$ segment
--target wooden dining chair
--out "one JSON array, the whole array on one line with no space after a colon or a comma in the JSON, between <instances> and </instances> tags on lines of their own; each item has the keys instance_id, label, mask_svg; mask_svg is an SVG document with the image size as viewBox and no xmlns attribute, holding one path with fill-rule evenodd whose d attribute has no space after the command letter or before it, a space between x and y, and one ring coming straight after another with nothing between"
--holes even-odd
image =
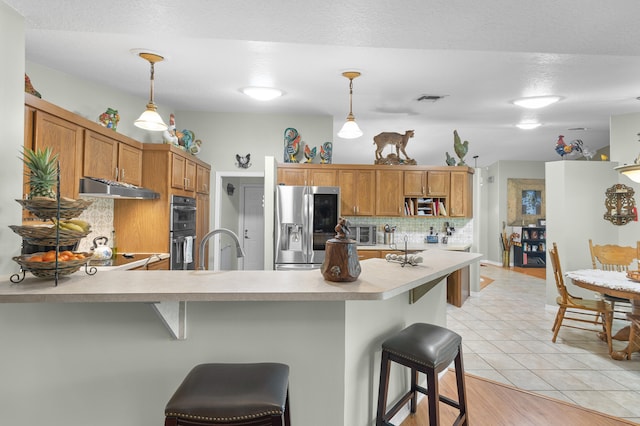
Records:
<instances>
[{"instance_id":1,"label":"wooden dining chair","mask_svg":"<svg viewBox=\"0 0 640 426\"><path fill-rule=\"evenodd\" d=\"M640 315L628 313L627 316L628 320L631 322L630 329L629 340L627 348L627 359L631 360L632 353L637 349L636 340L640 335L639 330L640 332Z\"/></svg>"},{"instance_id":2,"label":"wooden dining chair","mask_svg":"<svg viewBox=\"0 0 640 426\"><path fill-rule=\"evenodd\" d=\"M640 258L640 240L635 247L629 246L622 246L609 244L603 245L594 245L591 239L589 239L589 244L593 269L598 269L610 271L627 271L635 265L637 268L637 263ZM631 311L631 303L629 299L612 296L604 294L603 298L611 303L614 313L618 312L623 315L615 318L626 319L626 314Z\"/></svg>"},{"instance_id":3,"label":"wooden dining chair","mask_svg":"<svg viewBox=\"0 0 640 426\"><path fill-rule=\"evenodd\" d=\"M613 319L613 311L610 303L603 300L587 300L570 294L565 285L562 272L556 242L549 251L557 290L559 294L556 301L559 306L552 329L554 333L551 341L555 343L559 331L562 326L592 331L598 331L598 329L582 327L576 325L564 324L565 321L571 321L577 323L588 323L596 325L601 325L606 336L609 353L610 355L612 351L612 340L611 331Z\"/></svg>"}]
</instances>

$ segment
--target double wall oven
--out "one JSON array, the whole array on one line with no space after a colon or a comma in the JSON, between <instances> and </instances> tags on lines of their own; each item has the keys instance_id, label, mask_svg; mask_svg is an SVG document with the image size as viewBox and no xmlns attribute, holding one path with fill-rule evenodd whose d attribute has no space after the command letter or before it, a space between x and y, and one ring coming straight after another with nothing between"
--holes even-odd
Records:
<instances>
[{"instance_id":1,"label":"double wall oven","mask_svg":"<svg viewBox=\"0 0 640 426\"><path fill-rule=\"evenodd\" d=\"M196 198L173 195L171 198L170 210L171 208L170 229L170 270L195 270L195 254L197 249L196 234Z\"/></svg>"}]
</instances>

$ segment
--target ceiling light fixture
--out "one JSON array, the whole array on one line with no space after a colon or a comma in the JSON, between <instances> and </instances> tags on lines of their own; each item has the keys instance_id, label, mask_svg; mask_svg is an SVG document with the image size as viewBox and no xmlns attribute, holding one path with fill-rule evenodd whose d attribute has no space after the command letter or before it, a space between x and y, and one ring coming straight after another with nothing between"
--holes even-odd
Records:
<instances>
[{"instance_id":1,"label":"ceiling light fixture","mask_svg":"<svg viewBox=\"0 0 640 426\"><path fill-rule=\"evenodd\" d=\"M160 62L165 59L161 56L153 53L145 52L141 52L137 54L150 63L150 99L146 106L146 109L134 123L138 127L146 130L155 131L163 131L168 129L168 127L163 121L161 117L157 112L157 107L153 101L154 89L154 65L156 62Z\"/></svg>"},{"instance_id":2,"label":"ceiling light fixture","mask_svg":"<svg viewBox=\"0 0 640 426\"><path fill-rule=\"evenodd\" d=\"M522 122L515 125L522 130L529 130L534 129L542 125L538 122Z\"/></svg>"},{"instance_id":3,"label":"ceiling light fixture","mask_svg":"<svg viewBox=\"0 0 640 426\"><path fill-rule=\"evenodd\" d=\"M640 153L632 165L625 165L613 168L620 173L626 176L633 181L640 184ZM640 136L640 133L637 135Z\"/></svg>"},{"instance_id":4,"label":"ceiling light fixture","mask_svg":"<svg viewBox=\"0 0 640 426\"><path fill-rule=\"evenodd\" d=\"M248 87L241 90L246 95L254 99L262 101L268 101L274 99L283 95L283 91L275 88L263 87Z\"/></svg>"},{"instance_id":5,"label":"ceiling light fixture","mask_svg":"<svg viewBox=\"0 0 640 426\"><path fill-rule=\"evenodd\" d=\"M529 97L517 99L513 101L513 104L524 108L533 109L543 108L559 101L562 99L560 96L536 96L534 97Z\"/></svg>"},{"instance_id":6,"label":"ceiling light fixture","mask_svg":"<svg viewBox=\"0 0 640 426\"><path fill-rule=\"evenodd\" d=\"M353 79L359 77L362 73L355 71L342 72L343 76L349 79L350 83L349 84L350 93L349 91L349 113L345 123L337 134L340 137L346 139L354 139L360 137L363 133L355 121L355 118L352 112L352 103L353 83Z\"/></svg>"}]
</instances>

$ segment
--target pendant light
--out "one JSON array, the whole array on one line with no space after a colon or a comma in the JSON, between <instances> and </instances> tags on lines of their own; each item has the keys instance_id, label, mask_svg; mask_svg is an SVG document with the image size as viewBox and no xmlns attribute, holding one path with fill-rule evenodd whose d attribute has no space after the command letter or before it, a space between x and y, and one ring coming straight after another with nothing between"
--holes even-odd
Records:
<instances>
[{"instance_id":1,"label":"pendant light","mask_svg":"<svg viewBox=\"0 0 640 426\"><path fill-rule=\"evenodd\" d=\"M346 139L354 139L360 137L363 133L355 121L355 118L352 112L352 103L353 83L353 79L359 77L362 73L355 71L342 72L343 76L349 79L350 83L349 84L350 93L349 94L349 102L350 106L348 115L345 123L337 134L337 136Z\"/></svg>"},{"instance_id":2,"label":"pendant light","mask_svg":"<svg viewBox=\"0 0 640 426\"><path fill-rule=\"evenodd\" d=\"M154 87L154 65L156 62L160 62L165 59L161 56L153 53L146 52L142 52L138 55L149 62L151 67L150 78L150 99L146 106L146 109L134 123L138 127L146 130L155 131L164 131L168 129L168 127L163 121L161 117L157 112L157 107L153 101Z\"/></svg>"},{"instance_id":3,"label":"pendant light","mask_svg":"<svg viewBox=\"0 0 640 426\"><path fill-rule=\"evenodd\" d=\"M629 165L626 164L622 166L616 167L613 169L626 176L633 181L640 184L640 153L636 159L635 159L633 164ZM640 133L638 135L640 138Z\"/></svg>"}]
</instances>

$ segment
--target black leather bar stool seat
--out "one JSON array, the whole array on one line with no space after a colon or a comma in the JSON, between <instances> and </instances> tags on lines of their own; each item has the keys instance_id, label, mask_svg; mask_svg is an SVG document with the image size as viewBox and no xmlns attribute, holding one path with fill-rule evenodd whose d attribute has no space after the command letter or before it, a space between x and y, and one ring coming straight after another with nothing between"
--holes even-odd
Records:
<instances>
[{"instance_id":1,"label":"black leather bar stool seat","mask_svg":"<svg viewBox=\"0 0 640 426\"><path fill-rule=\"evenodd\" d=\"M290 421L288 387L289 369L287 365L275 363L232 364L216 363L198 365L191 370L178 388L165 407L165 426L187 425L191 426L216 425L236 426L245 425L256 425L290 426Z\"/></svg>"},{"instance_id":2,"label":"black leather bar stool seat","mask_svg":"<svg viewBox=\"0 0 640 426\"><path fill-rule=\"evenodd\" d=\"M429 425L434 426L439 425L439 400L458 409L460 413L453 425L468 425L468 419L466 401L466 394L462 356L462 338L456 333L445 328L430 324L417 323L410 326L383 342L376 426L386 426L390 425L389 421L410 399L411 403L410 409L412 414L416 412L417 392L421 392L428 397L429 411ZM390 366L392 361L407 367L411 369L411 388L387 413L386 408ZM438 393L438 374L455 361L455 371L457 384L458 398L457 402ZM418 385L418 372L426 374L427 380L427 388Z\"/></svg>"}]
</instances>

